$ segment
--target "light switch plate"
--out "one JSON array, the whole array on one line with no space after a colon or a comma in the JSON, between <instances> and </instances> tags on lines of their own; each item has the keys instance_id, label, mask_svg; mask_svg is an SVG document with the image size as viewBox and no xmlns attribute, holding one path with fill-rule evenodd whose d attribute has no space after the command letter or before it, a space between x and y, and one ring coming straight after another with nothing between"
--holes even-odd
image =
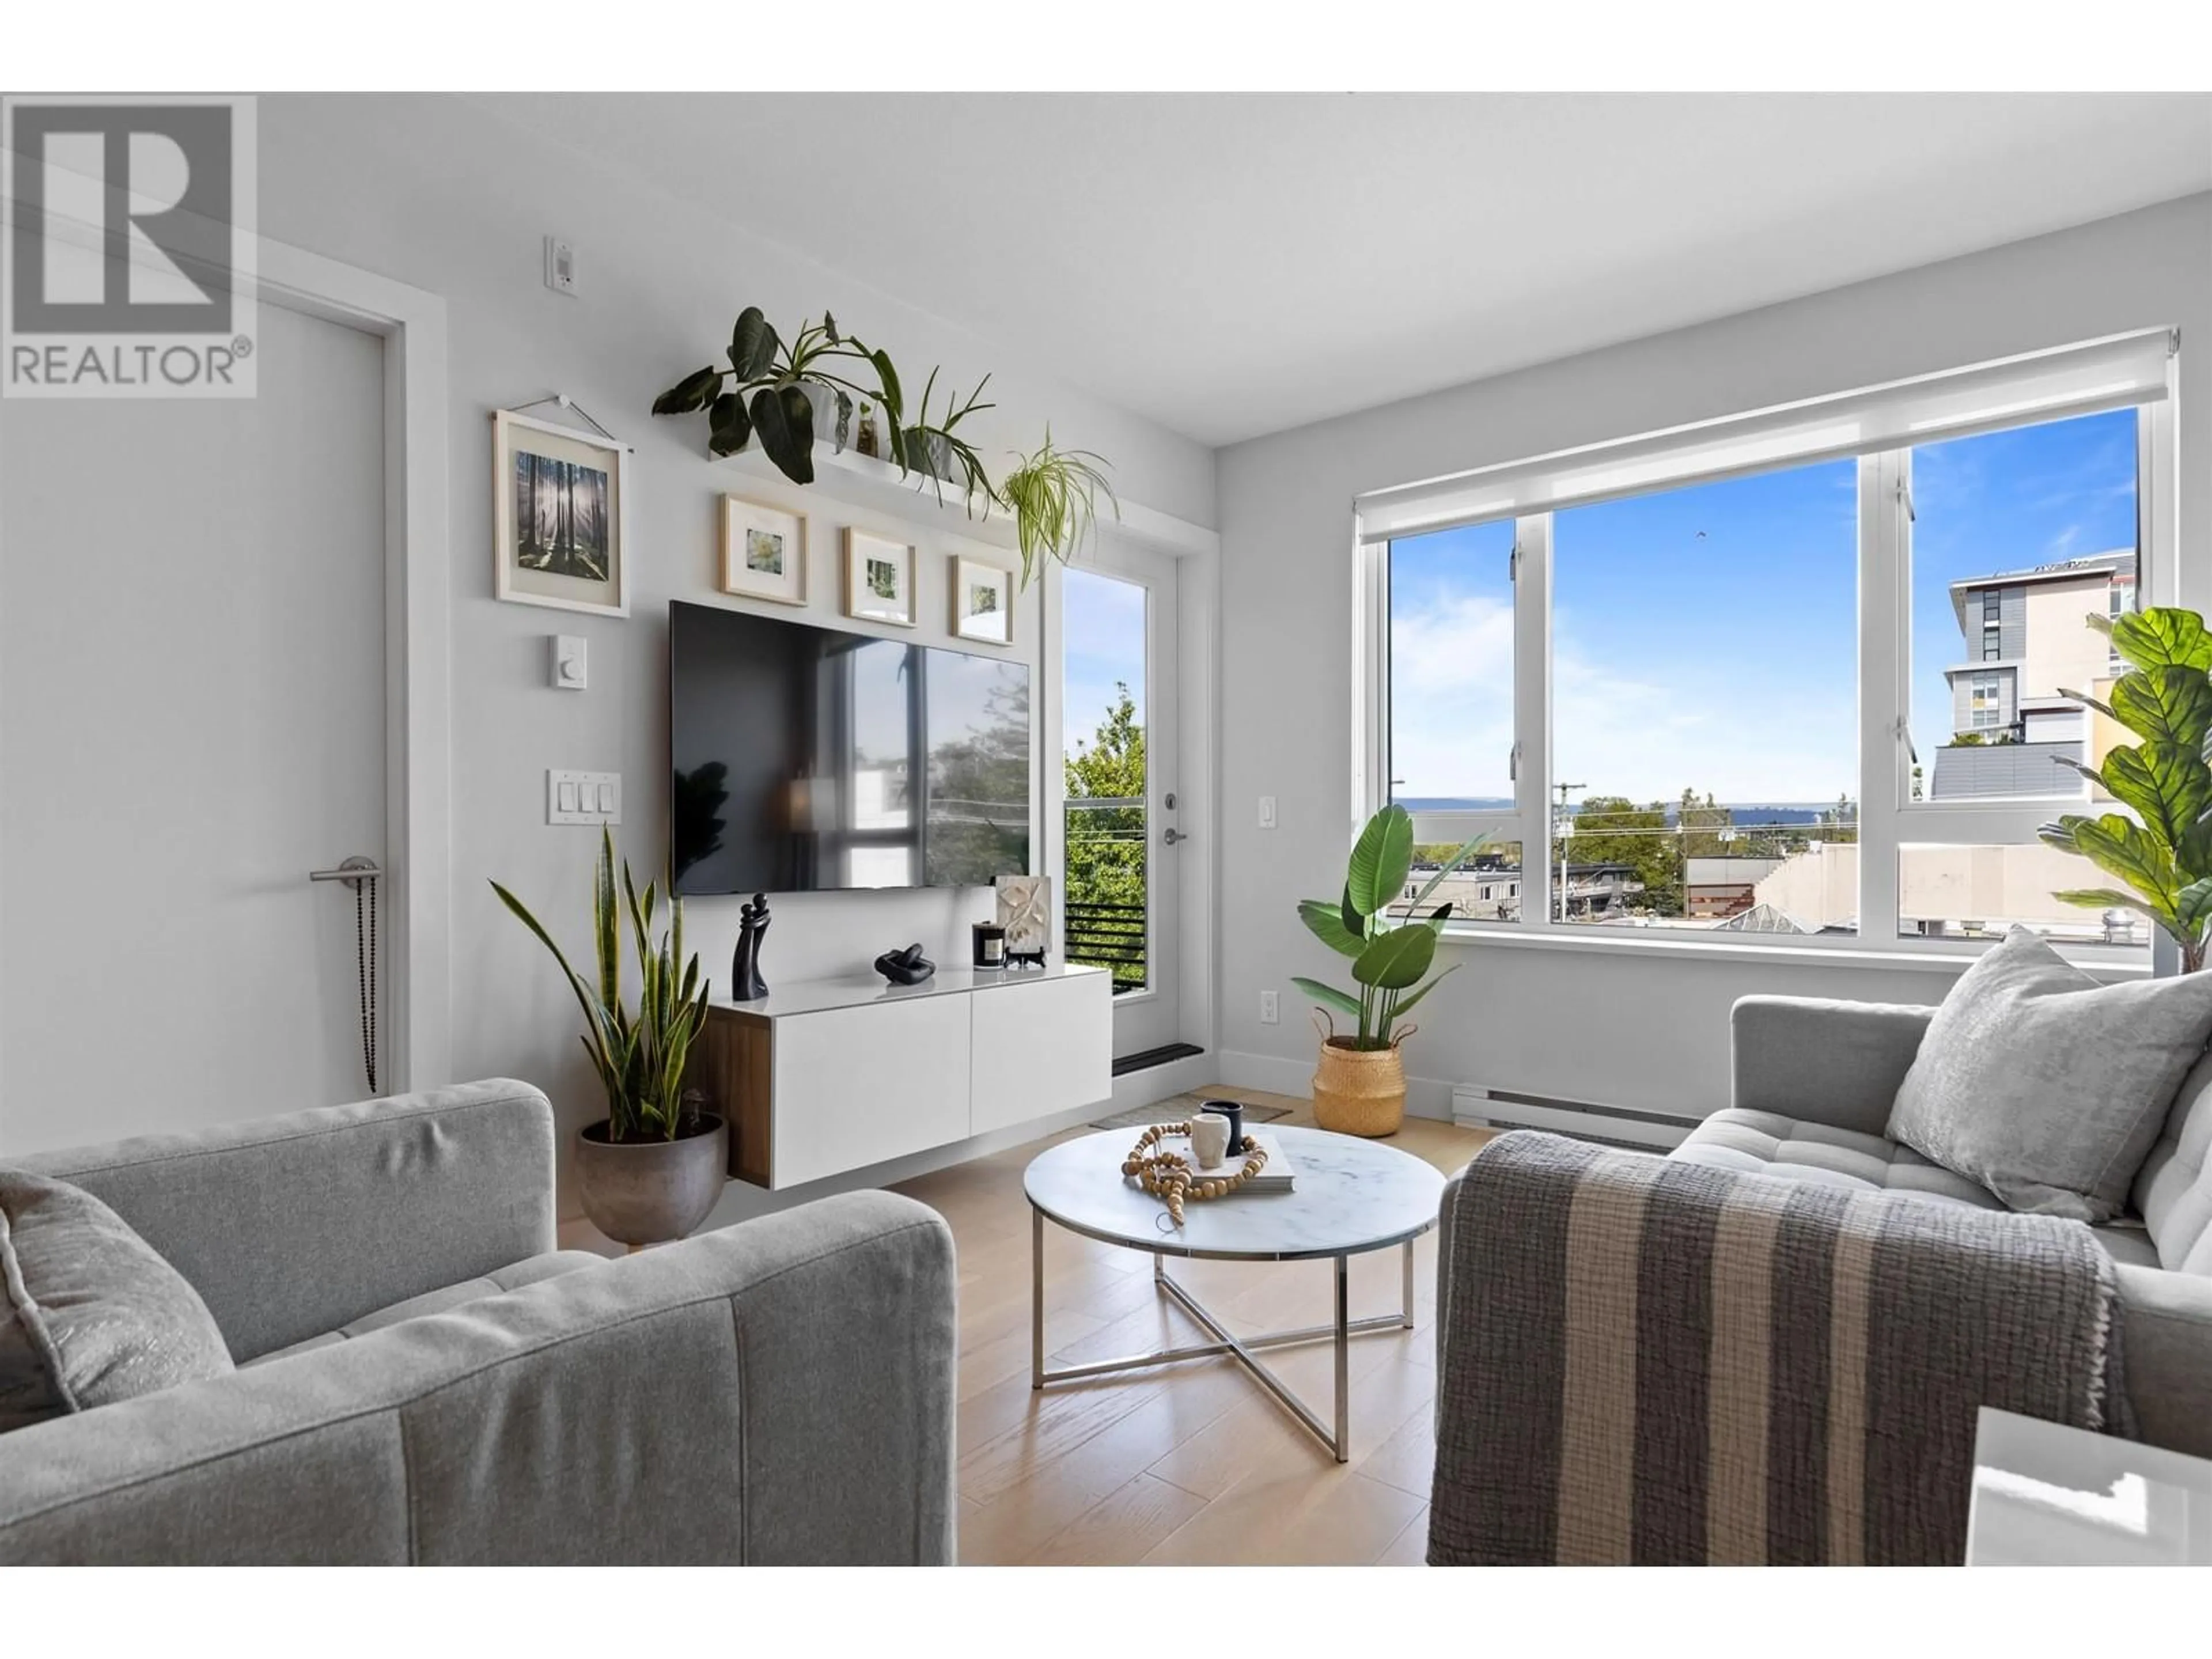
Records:
<instances>
[{"instance_id":1,"label":"light switch plate","mask_svg":"<svg viewBox=\"0 0 2212 1659\"><path fill-rule=\"evenodd\" d=\"M1262 830L1272 830L1276 828L1278 820L1276 798L1273 796L1262 796L1258 799L1258 827Z\"/></svg>"},{"instance_id":2,"label":"light switch plate","mask_svg":"<svg viewBox=\"0 0 2212 1659\"><path fill-rule=\"evenodd\" d=\"M582 690L586 689L588 664L587 642L583 636L556 635L548 637L551 640L551 684L556 689Z\"/></svg>"},{"instance_id":3,"label":"light switch plate","mask_svg":"<svg viewBox=\"0 0 2212 1659\"><path fill-rule=\"evenodd\" d=\"M621 775L550 769L546 775L546 822L550 824L617 824L621 823Z\"/></svg>"}]
</instances>

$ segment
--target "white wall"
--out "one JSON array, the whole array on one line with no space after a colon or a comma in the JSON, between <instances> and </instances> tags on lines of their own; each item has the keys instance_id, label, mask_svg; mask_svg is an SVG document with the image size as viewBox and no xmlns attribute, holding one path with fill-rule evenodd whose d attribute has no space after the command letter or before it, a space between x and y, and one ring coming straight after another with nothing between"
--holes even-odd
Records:
<instances>
[{"instance_id":1,"label":"white wall","mask_svg":"<svg viewBox=\"0 0 2212 1659\"><path fill-rule=\"evenodd\" d=\"M543 774L550 766L622 771L627 788L619 846L642 876L665 859L665 606L671 599L715 599L715 500L725 489L808 507L814 514L813 616L836 614L836 526L855 517L823 489L799 492L757 464L708 462L701 418L651 419L650 399L682 374L715 358L738 308L757 302L781 328L827 307L891 352L909 377L937 362L963 387L988 370L1000 409L974 421L986 456L1036 443L1048 416L1056 441L1107 454L1123 496L1202 524L1214 521L1211 452L1025 370L1022 342L984 342L659 192L650 182L550 148L469 99L380 96L264 98L260 106L260 226L265 235L389 275L445 296L451 344L453 632L454 1065L459 1076L517 1075L545 1087L568 1128L605 1112L576 1042L575 1007L544 953L497 905L486 883L496 876L580 944L595 833L544 824ZM491 597L489 413L560 389L634 444L632 617L623 622L495 602ZM964 947L965 920L988 908L984 894L800 896L779 901L765 961L772 981L861 969L884 947L920 939L936 953ZM717 979L726 976L738 902L701 900L688 907L689 933ZM544 636L580 632L590 641L590 690L580 696L547 687ZM924 542L919 642L942 642L948 633L940 556ZM575 245L581 293L559 296L542 286L541 238L550 232ZM804 165L797 155L732 154L729 167ZM1020 618L1021 654L1036 660L1034 600ZM866 264L866 227L857 225L840 262Z\"/></svg>"},{"instance_id":2,"label":"white wall","mask_svg":"<svg viewBox=\"0 0 2212 1659\"><path fill-rule=\"evenodd\" d=\"M1336 890L1351 831L1352 502L1376 489L2146 326L2175 325L2184 331L2179 397L2182 602L2212 609L2212 194L2203 196L1275 435L1221 452L1218 483L1223 544L1221 1033L1229 1080L1281 1086L1310 1073L1314 1040L1290 973L1325 974L1334 961L1297 921L1293 900ZM1735 998L1754 991L1922 1003L1939 1000L1951 975L1942 968L1869 968L1472 945L1446 947L1465 967L1422 1007L1409 1056L1415 1110L1445 1111L1448 1083L1465 1081L1636 1107L1703 1114L1728 1098L1727 1012ZM1257 1023L1258 992L1282 991L1283 1024ZM1280 828L1257 830L1255 802L1276 796Z\"/></svg>"}]
</instances>

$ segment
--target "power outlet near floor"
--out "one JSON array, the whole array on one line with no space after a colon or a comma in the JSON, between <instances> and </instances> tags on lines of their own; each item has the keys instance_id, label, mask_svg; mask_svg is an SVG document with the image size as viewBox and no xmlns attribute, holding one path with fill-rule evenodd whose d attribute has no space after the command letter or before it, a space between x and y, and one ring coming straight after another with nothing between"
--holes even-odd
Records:
<instances>
[{"instance_id":1,"label":"power outlet near floor","mask_svg":"<svg viewBox=\"0 0 2212 1659\"><path fill-rule=\"evenodd\" d=\"M1279 1024L1279 993L1272 988L1260 992L1260 1019L1261 1024L1271 1025Z\"/></svg>"}]
</instances>

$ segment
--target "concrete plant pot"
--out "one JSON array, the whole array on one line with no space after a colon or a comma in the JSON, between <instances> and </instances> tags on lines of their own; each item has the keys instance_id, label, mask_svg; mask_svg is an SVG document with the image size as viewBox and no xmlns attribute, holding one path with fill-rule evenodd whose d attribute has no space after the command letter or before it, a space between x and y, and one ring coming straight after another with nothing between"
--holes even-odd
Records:
<instances>
[{"instance_id":1,"label":"concrete plant pot","mask_svg":"<svg viewBox=\"0 0 2212 1659\"><path fill-rule=\"evenodd\" d=\"M708 1114L673 1139L619 1143L608 1139L609 1121L604 1120L580 1131L576 1142L580 1195L586 1218L605 1237L635 1247L684 1238L705 1219L725 1188L727 1163L727 1127L723 1118Z\"/></svg>"}]
</instances>

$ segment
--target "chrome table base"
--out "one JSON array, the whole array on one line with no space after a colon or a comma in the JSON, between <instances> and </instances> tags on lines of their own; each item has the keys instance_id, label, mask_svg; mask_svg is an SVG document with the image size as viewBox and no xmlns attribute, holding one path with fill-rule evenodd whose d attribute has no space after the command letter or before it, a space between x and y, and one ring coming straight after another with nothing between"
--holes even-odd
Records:
<instances>
[{"instance_id":1,"label":"chrome table base","mask_svg":"<svg viewBox=\"0 0 2212 1659\"><path fill-rule=\"evenodd\" d=\"M1397 1313L1353 1320L1349 1317L1348 1255L1326 1258L1333 1267L1334 1317L1332 1323L1249 1337L1238 1338L1166 1272L1164 1255L1153 1251L1154 1281L1159 1291L1213 1337L1213 1341L1048 1370L1045 1364L1043 1246L1045 1215L1032 1206L1032 1389L1054 1384L1205 1358L1230 1355L1326 1447L1339 1463L1349 1460L1348 1339L1359 1334L1414 1328L1413 1242L1401 1244L1401 1310ZM1327 1340L1334 1343L1334 1427L1324 1424L1258 1357L1257 1351Z\"/></svg>"}]
</instances>

